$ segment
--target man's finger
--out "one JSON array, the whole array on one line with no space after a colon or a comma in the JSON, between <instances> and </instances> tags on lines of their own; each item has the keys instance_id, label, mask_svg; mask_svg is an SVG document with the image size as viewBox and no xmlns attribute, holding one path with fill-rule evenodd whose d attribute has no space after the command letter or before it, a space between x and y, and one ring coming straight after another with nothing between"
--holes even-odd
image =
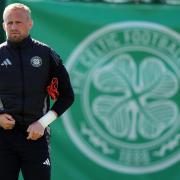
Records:
<instances>
[{"instance_id":1,"label":"man's finger","mask_svg":"<svg viewBox=\"0 0 180 180\"><path fill-rule=\"evenodd\" d=\"M31 130L28 135L27 139L32 139L33 135L33 132Z\"/></svg>"},{"instance_id":2,"label":"man's finger","mask_svg":"<svg viewBox=\"0 0 180 180\"><path fill-rule=\"evenodd\" d=\"M10 125L15 125L15 121L7 121L7 124Z\"/></svg>"},{"instance_id":3,"label":"man's finger","mask_svg":"<svg viewBox=\"0 0 180 180\"><path fill-rule=\"evenodd\" d=\"M28 133L32 132L31 131L31 126L29 126L27 130Z\"/></svg>"},{"instance_id":4,"label":"man's finger","mask_svg":"<svg viewBox=\"0 0 180 180\"><path fill-rule=\"evenodd\" d=\"M13 117L11 115L7 114L6 113L6 118L11 121L15 121Z\"/></svg>"}]
</instances>

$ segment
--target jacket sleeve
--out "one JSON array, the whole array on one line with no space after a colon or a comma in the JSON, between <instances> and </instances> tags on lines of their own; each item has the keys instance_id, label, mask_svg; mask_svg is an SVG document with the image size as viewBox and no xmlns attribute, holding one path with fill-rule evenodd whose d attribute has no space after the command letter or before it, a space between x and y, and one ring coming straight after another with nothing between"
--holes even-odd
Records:
<instances>
[{"instance_id":1,"label":"jacket sleeve","mask_svg":"<svg viewBox=\"0 0 180 180\"><path fill-rule=\"evenodd\" d=\"M58 115L59 116L63 114L72 104L74 101L74 95L70 80L70 78L66 69L62 62L61 58L60 57L54 50L50 49L50 73L51 83L54 78L57 80L57 88L58 94L57 98L51 108L51 110L54 110Z\"/></svg>"}]
</instances>

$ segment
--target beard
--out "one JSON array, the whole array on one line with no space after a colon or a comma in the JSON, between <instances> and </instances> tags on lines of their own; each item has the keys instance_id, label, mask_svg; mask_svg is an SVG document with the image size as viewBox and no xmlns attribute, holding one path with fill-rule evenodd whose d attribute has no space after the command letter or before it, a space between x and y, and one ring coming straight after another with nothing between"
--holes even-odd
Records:
<instances>
[{"instance_id":1,"label":"beard","mask_svg":"<svg viewBox=\"0 0 180 180\"><path fill-rule=\"evenodd\" d=\"M28 36L26 35L22 35L18 33L14 34L9 34L7 37L9 41L16 43L20 42Z\"/></svg>"}]
</instances>

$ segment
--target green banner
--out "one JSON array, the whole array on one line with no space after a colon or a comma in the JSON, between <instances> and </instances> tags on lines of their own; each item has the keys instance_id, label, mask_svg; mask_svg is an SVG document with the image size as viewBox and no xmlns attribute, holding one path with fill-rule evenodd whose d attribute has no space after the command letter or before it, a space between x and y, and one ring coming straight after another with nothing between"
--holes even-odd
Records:
<instances>
[{"instance_id":1,"label":"green banner","mask_svg":"<svg viewBox=\"0 0 180 180\"><path fill-rule=\"evenodd\" d=\"M31 34L33 37L48 44L58 52L62 57L70 75L76 97L74 105L56 122L51 125L51 134L52 180L98 180L103 179L120 180L179 180L180 176L180 93L180 26L178 18L180 6L154 5L135 5L122 4L118 5L98 3L64 3L57 1L21 0L31 8L34 24Z\"/></svg>"},{"instance_id":2,"label":"green banner","mask_svg":"<svg viewBox=\"0 0 180 180\"><path fill-rule=\"evenodd\" d=\"M0 1L0 27L1 25L0 32L0 43L4 41L5 39L4 33L2 25L3 21L3 16L2 18L3 14L3 10L5 6L5 1L1 0Z\"/></svg>"}]
</instances>

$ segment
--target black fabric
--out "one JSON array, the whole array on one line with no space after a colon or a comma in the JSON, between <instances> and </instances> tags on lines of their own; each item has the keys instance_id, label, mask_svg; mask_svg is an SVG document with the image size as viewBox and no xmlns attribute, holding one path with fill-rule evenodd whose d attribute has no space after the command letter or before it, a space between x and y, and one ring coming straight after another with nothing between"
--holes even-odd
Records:
<instances>
[{"instance_id":1,"label":"black fabric","mask_svg":"<svg viewBox=\"0 0 180 180\"><path fill-rule=\"evenodd\" d=\"M58 89L60 96L51 108L56 111L59 116L72 104L74 100L74 96L72 88L70 82L69 76L65 68L59 55L53 50L46 45L38 41L34 40L29 36L20 43L14 43L7 41L0 45L0 99L3 105L3 108L0 107L0 113L6 112L12 115L15 119L17 121L22 124L29 124L37 120L45 114L49 110L50 106L49 97L47 93L47 87L51 81L53 77L58 78L59 84Z\"/></svg>"},{"instance_id":2,"label":"black fabric","mask_svg":"<svg viewBox=\"0 0 180 180\"><path fill-rule=\"evenodd\" d=\"M24 179L25 180L39 180L41 179L46 180L50 180L50 168L51 170L50 161L48 144L48 140L47 140L49 135L46 131L44 136L39 139L36 141L31 140L27 140L27 135L26 128L22 126L14 126L16 127L12 130L5 130L1 128L0 129L0 169L2 170L0 173L0 179L3 180L18 180L18 177L20 169L21 169Z\"/></svg>"}]
</instances>

